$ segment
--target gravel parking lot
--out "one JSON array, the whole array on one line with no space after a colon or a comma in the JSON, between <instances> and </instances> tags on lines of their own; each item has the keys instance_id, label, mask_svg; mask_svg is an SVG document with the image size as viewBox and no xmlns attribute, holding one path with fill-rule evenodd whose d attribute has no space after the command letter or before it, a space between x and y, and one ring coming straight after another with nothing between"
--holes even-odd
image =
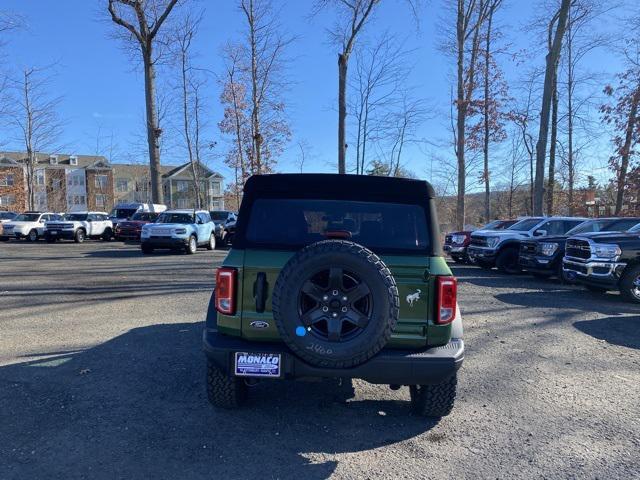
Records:
<instances>
[{"instance_id":1,"label":"gravel parking lot","mask_svg":"<svg viewBox=\"0 0 640 480\"><path fill-rule=\"evenodd\" d=\"M435 424L408 414L408 392L357 382L348 384L265 382L252 390L248 408L232 412L215 411L207 403L204 386L204 357L200 350L201 324L213 285L214 269L225 253L201 250L194 256L167 254L142 256L136 246L98 242L54 244L0 243L0 479L49 478L327 478L625 478L640 478L640 307L622 302L618 295L597 296L579 288L534 280L525 276L506 277L471 267L457 267L468 354L460 376L459 400L452 415Z\"/></svg>"}]
</instances>

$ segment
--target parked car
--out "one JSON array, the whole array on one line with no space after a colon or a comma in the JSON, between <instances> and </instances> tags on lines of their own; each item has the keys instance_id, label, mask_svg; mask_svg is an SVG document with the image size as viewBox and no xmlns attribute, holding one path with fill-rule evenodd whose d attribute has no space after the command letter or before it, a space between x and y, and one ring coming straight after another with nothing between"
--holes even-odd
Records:
<instances>
[{"instance_id":1,"label":"parked car","mask_svg":"<svg viewBox=\"0 0 640 480\"><path fill-rule=\"evenodd\" d=\"M18 214L14 212L4 211L0 211L0 241L4 241L8 240L8 238L3 236L3 224L8 222L14 219Z\"/></svg>"},{"instance_id":2,"label":"parked car","mask_svg":"<svg viewBox=\"0 0 640 480\"><path fill-rule=\"evenodd\" d=\"M77 243L83 243L87 238L98 239L102 239L109 242L113 237L113 226L108 214L105 212L77 212L65 214L64 219L53 220L45 223L44 235L47 242L52 243L62 239L75 241Z\"/></svg>"},{"instance_id":3,"label":"parked car","mask_svg":"<svg viewBox=\"0 0 640 480\"><path fill-rule=\"evenodd\" d=\"M222 237L222 246L226 246L233 243L233 239L235 235L236 229L237 219L237 215L234 215L234 217L226 222L224 226L224 229Z\"/></svg>"},{"instance_id":4,"label":"parked car","mask_svg":"<svg viewBox=\"0 0 640 480\"><path fill-rule=\"evenodd\" d=\"M563 234L588 219L585 218L563 217L532 217L523 219L505 230L492 232L474 232L471 236L471 244L468 249L468 253L471 259L482 268L489 269L497 267L500 272L510 274L520 272L519 259L520 241L529 238Z\"/></svg>"},{"instance_id":5,"label":"parked car","mask_svg":"<svg viewBox=\"0 0 640 480\"><path fill-rule=\"evenodd\" d=\"M3 224L2 239L8 239L12 238L17 239L25 239L32 242L37 240L43 237L45 222L52 220L58 220L62 218L60 215L48 212L41 212L29 211L17 216L12 220Z\"/></svg>"},{"instance_id":6,"label":"parked car","mask_svg":"<svg viewBox=\"0 0 640 480\"><path fill-rule=\"evenodd\" d=\"M637 226L624 233L611 233L592 237L580 235L569 238L566 243L566 251L563 263L565 275L593 291L602 292L609 290L619 290L624 298L633 302L640 303L640 226Z\"/></svg>"},{"instance_id":7,"label":"parked car","mask_svg":"<svg viewBox=\"0 0 640 480\"><path fill-rule=\"evenodd\" d=\"M136 213L143 212L150 212L161 213L167 210L166 205L160 204L136 203L123 203L115 206L112 210L110 216L114 228L121 222L131 219Z\"/></svg>"},{"instance_id":8,"label":"parked car","mask_svg":"<svg viewBox=\"0 0 640 480\"><path fill-rule=\"evenodd\" d=\"M144 225L155 222L161 213L149 212L138 212L133 215L130 220L121 221L114 227L114 235L116 240L123 241L140 241L141 230Z\"/></svg>"},{"instance_id":9,"label":"parked car","mask_svg":"<svg viewBox=\"0 0 640 480\"><path fill-rule=\"evenodd\" d=\"M234 212L225 210L217 210L215 211L210 211L210 215L212 220L215 224L215 232L216 240L218 244L223 245L226 243L228 230L226 229L227 225L233 223L234 225L238 215Z\"/></svg>"},{"instance_id":10,"label":"parked car","mask_svg":"<svg viewBox=\"0 0 640 480\"><path fill-rule=\"evenodd\" d=\"M472 231L470 229L465 231L451 232L445 236L445 241L443 249L456 263L469 263L470 259L467 252L468 247L470 243ZM494 220L474 232L479 232L500 230L504 230L517 222L519 220Z\"/></svg>"},{"instance_id":11,"label":"parked car","mask_svg":"<svg viewBox=\"0 0 640 480\"><path fill-rule=\"evenodd\" d=\"M199 245L211 250L215 248L214 224L211 220L209 211L179 210L170 210L160 214L156 222L143 225L141 232L141 251L145 254L151 253L156 249L163 249L182 250L189 254L195 254Z\"/></svg>"},{"instance_id":12,"label":"parked car","mask_svg":"<svg viewBox=\"0 0 640 480\"><path fill-rule=\"evenodd\" d=\"M563 263L566 241L571 236L586 236L593 238L611 232L624 232L640 224L640 218L600 218L587 221L573 228L563 235L541 237L532 239L522 240L520 246L519 262L521 267L533 275L540 278L547 278L555 276L562 280L566 280L563 269Z\"/></svg>"},{"instance_id":13,"label":"parked car","mask_svg":"<svg viewBox=\"0 0 640 480\"><path fill-rule=\"evenodd\" d=\"M389 384L393 390L409 385L412 411L428 417L443 417L451 412L456 397L457 371L463 360L462 322L457 305L457 283L441 253L433 187L423 181L385 177L319 174L276 174L250 177L246 183L233 246L216 275L216 285L207 316L203 340L207 361L207 390L209 401L216 407L237 408L246 400L247 386L262 379L359 378L376 384Z\"/></svg>"}]
</instances>

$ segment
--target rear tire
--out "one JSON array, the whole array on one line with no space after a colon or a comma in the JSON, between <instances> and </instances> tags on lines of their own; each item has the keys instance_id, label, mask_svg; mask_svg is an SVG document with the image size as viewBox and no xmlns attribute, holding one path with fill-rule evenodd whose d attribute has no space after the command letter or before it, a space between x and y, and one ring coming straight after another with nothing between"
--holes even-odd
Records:
<instances>
[{"instance_id":1,"label":"rear tire","mask_svg":"<svg viewBox=\"0 0 640 480\"><path fill-rule=\"evenodd\" d=\"M113 238L113 234L111 229L109 228L108 228L103 232L102 239L104 241L111 241Z\"/></svg>"},{"instance_id":2,"label":"rear tire","mask_svg":"<svg viewBox=\"0 0 640 480\"><path fill-rule=\"evenodd\" d=\"M33 242L37 241L39 237L37 231L38 230L33 229L31 230L30 230L26 237L27 241L32 242Z\"/></svg>"},{"instance_id":3,"label":"rear tire","mask_svg":"<svg viewBox=\"0 0 640 480\"><path fill-rule=\"evenodd\" d=\"M502 273L510 275L519 273L521 269L518 263L518 258L519 254L516 248L508 247L510 248L506 248L499 253L496 259L496 266L498 270Z\"/></svg>"},{"instance_id":4,"label":"rear tire","mask_svg":"<svg viewBox=\"0 0 640 480\"><path fill-rule=\"evenodd\" d=\"M454 374L448 379L440 384L434 385L410 385L411 410L414 414L425 417L438 418L449 415L453 408L455 402L457 386L457 374Z\"/></svg>"},{"instance_id":5,"label":"rear tire","mask_svg":"<svg viewBox=\"0 0 640 480\"><path fill-rule=\"evenodd\" d=\"M640 265L636 265L628 269L623 275L620 281L620 291L623 297L628 301L636 303L640 303Z\"/></svg>"},{"instance_id":6,"label":"rear tire","mask_svg":"<svg viewBox=\"0 0 640 480\"><path fill-rule=\"evenodd\" d=\"M234 409L240 407L246 402L247 396L247 387L243 379L236 377L229 376L209 360L207 360L207 396L210 403L215 407L227 409Z\"/></svg>"},{"instance_id":7,"label":"rear tire","mask_svg":"<svg viewBox=\"0 0 640 480\"><path fill-rule=\"evenodd\" d=\"M216 242L215 235L212 233L207 244L206 248L210 251L215 249L216 247Z\"/></svg>"}]
</instances>

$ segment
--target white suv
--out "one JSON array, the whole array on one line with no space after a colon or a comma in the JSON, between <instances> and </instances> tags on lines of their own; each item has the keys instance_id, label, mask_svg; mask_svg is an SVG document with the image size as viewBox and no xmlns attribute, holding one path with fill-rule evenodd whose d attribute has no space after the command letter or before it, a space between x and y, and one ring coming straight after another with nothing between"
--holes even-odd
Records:
<instances>
[{"instance_id":1,"label":"white suv","mask_svg":"<svg viewBox=\"0 0 640 480\"><path fill-rule=\"evenodd\" d=\"M104 212L81 212L66 214L62 221L52 221L45 223L45 228L44 235L47 242L52 243L59 239L64 239L73 240L77 243L81 243L87 238L101 238L109 242L113 237L113 226L108 214Z\"/></svg>"},{"instance_id":2,"label":"white suv","mask_svg":"<svg viewBox=\"0 0 640 480\"><path fill-rule=\"evenodd\" d=\"M29 241L35 241L42 237L44 233L44 226L47 221L54 220L58 220L62 218L60 215L54 213L32 212L26 212L19 215L12 220L4 224L2 235L3 239L13 238L18 239L25 238Z\"/></svg>"}]
</instances>

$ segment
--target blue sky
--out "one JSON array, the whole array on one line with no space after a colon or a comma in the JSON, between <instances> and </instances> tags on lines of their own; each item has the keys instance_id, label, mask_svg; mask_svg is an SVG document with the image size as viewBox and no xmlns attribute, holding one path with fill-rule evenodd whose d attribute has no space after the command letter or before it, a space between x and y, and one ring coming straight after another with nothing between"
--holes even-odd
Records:
<instances>
[{"instance_id":1,"label":"blue sky","mask_svg":"<svg viewBox=\"0 0 640 480\"><path fill-rule=\"evenodd\" d=\"M101 150L105 149L112 134L117 146L113 161L129 160L136 150L132 145L143 132L143 85L141 72L134 68L115 40L108 36L113 26L107 21L99 21L98 1L72 0L57 2L46 0L3 0L3 8L21 14L26 22L26 28L14 34L7 47L7 67L14 73L27 66L40 66L55 63L57 74L52 83L52 94L63 96L59 114L67 121L62 142L73 153L95 153L97 132L101 132ZM298 156L297 141L303 139L310 147L305 171L330 171L336 158L336 134L337 116L335 110L337 83L336 48L329 44L325 28L333 23L331 14L309 19L312 0L296 1L284 2L282 19L283 27L298 38L289 53L294 60L289 74L293 84L287 96L294 140L284 153L278 168L282 171L295 171ZM439 51L438 25L444 13L441 0L431 0L422 11L419 31L401 0L386 0L366 29L369 36L388 30L406 39L406 47L413 50L414 69L406 81L432 106L433 118L424 123L419 135L431 144L410 149L406 166L420 177L428 177L433 170L438 171L440 162L453 159L453 150L447 144L451 138L448 115L453 61ZM196 45L199 55L198 64L214 72L221 72L220 48L228 39L238 37L243 21L234 0L203 0L200 4L207 9ZM500 21L514 47L535 52L536 39L524 34L522 26L533 12L529 0L509 0ZM608 80L619 67L618 60L609 52L596 52L587 61L587 66L605 72L604 78ZM208 120L213 127L220 120L222 110L218 101L219 87L213 80L208 91ZM504 60L507 79L516 79L524 66ZM601 166L604 153L599 152L585 164L585 171L595 171ZM175 164L185 160L177 150L165 156L162 162ZM530 66L543 66L543 54L535 54L528 61ZM230 172L215 158L211 166L226 175ZM613 17L606 17L597 28L613 28ZM212 128L209 135L223 147L218 129ZM8 137L6 146L19 149L21 145ZM146 161L144 156L137 154L138 162Z\"/></svg>"}]
</instances>

